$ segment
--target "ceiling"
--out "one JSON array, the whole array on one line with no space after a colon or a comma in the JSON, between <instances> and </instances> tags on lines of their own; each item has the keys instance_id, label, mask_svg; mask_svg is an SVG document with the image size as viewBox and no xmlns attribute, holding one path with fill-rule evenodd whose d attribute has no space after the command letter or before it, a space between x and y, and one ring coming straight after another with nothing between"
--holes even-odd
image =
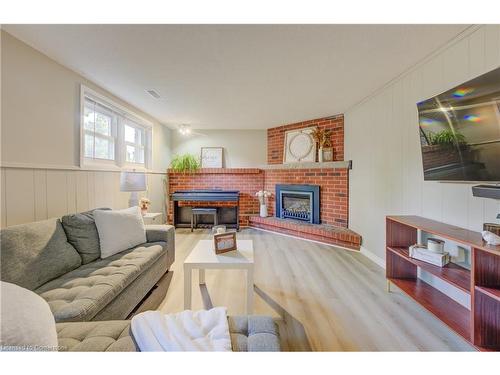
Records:
<instances>
[{"instance_id":1,"label":"ceiling","mask_svg":"<svg viewBox=\"0 0 500 375\"><path fill-rule=\"evenodd\" d=\"M2 25L8 32L66 66L72 69L169 126L187 124L200 129L226 129L233 128L260 129L341 113L425 57L465 29L467 25ZM149 89L155 90L162 97L156 100L147 93Z\"/></svg>"}]
</instances>

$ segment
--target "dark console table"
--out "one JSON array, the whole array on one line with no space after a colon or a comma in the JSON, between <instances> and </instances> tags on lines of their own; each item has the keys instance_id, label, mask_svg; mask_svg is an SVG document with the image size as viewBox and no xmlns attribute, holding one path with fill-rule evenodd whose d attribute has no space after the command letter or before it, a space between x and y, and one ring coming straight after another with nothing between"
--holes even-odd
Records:
<instances>
[{"instance_id":1,"label":"dark console table","mask_svg":"<svg viewBox=\"0 0 500 375\"><path fill-rule=\"evenodd\" d=\"M218 224L239 230L239 191L229 190L189 190L185 191L177 191L171 194L171 199L173 202L173 225L176 227L191 227L191 209L197 206L197 201L201 207L218 207ZM211 217L204 218L201 214L198 223L201 224L211 224ZM225 205L225 202L234 202L234 205ZM185 205L178 202L189 202Z\"/></svg>"}]
</instances>

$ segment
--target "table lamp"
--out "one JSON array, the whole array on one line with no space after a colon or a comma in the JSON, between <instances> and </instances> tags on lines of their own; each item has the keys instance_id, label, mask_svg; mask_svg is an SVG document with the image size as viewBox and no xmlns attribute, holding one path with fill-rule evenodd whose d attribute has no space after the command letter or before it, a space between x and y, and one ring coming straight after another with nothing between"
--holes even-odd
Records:
<instances>
[{"instance_id":1,"label":"table lamp","mask_svg":"<svg viewBox=\"0 0 500 375\"><path fill-rule=\"evenodd\" d=\"M129 203L129 207L138 206L139 202L137 192L140 191L147 191L146 178L145 173L137 172L121 172L120 179L120 190L124 192L131 192Z\"/></svg>"}]
</instances>

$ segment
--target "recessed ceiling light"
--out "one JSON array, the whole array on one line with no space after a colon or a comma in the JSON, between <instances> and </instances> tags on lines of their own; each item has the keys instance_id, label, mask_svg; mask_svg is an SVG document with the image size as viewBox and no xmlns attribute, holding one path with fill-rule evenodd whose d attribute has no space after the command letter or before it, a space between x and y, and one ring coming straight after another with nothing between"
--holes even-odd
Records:
<instances>
[{"instance_id":1,"label":"recessed ceiling light","mask_svg":"<svg viewBox=\"0 0 500 375\"><path fill-rule=\"evenodd\" d=\"M156 91L151 89L152 90L146 90L147 93L151 96L156 99L159 99L161 97Z\"/></svg>"}]
</instances>

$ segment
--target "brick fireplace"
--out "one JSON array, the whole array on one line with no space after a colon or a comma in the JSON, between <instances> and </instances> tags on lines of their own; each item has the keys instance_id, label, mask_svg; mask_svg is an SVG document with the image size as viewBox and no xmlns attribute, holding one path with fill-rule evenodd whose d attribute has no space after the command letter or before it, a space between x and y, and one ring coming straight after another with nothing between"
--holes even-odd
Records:
<instances>
[{"instance_id":1,"label":"brick fireplace","mask_svg":"<svg viewBox=\"0 0 500 375\"><path fill-rule=\"evenodd\" d=\"M319 200L320 186L318 185L290 184L292 185L277 184L275 192L275 216L282 219L290 219L302 222L314 224L320 224L320 211Z\"/></svg>"},{"instance_id":2,"label":"brick fireplace","mask_svg":"<svg viewBox=\"0 0 500 375\"><path fill-rule=\"evenodd\" d=\"M239 218L241 227L249 226L292 235L325 243L338 245L359 250L361 240L360 236L348 229L348 178L350 163L344 161L344 138L343 114L330 117L312 120L268 129L268 165L257 168L245 168L203 169L193 173L176 173L169 170L169 192L197 189L240 190L240 203ZM331 129L332 134L332 144L334 148L334 162L325 163L283 164L284 136L286 131L304 128L315 126ZM276 207L280 207L276 195L277 187L288 186L316 186L316 203L319 207L319 217L302 221L298 212L295 219L290 211L284 219L280 212L276 216ZM258 190L266 190L274 194L268 203L269 218L259 218L259 202L255 194ZM172 202L170 201L168 217L170 224L172 221ZM203 203L190 202L191 205L203 206Z\"/></svg>"}]
</instances>

